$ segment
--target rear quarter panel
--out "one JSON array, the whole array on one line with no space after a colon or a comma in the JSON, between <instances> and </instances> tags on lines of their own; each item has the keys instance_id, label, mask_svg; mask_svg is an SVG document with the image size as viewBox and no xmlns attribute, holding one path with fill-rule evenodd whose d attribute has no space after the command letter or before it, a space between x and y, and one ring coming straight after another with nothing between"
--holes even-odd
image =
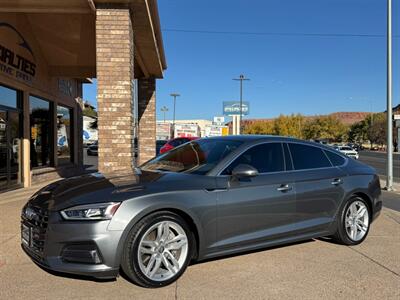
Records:
<instances>
[{"instance_id":1,"label":"rear quarter panel","mask_svg":"<svg viewBox=\"0 0 400 300\"><path fill-rule=\"evenodd\" d=\"M359 162L354 161L353 159L349 159L348 165L343 169L348 175L344 181L343 186L346 193L344 199L346 201L351 197L356 194L361 195L368 198L371 204L372 212L374 218L380 210L382 206L382 202L380 198L381 193L381 189L380 185L379 178L374 169L370 167Z\"/></svg>"}]
</instances>

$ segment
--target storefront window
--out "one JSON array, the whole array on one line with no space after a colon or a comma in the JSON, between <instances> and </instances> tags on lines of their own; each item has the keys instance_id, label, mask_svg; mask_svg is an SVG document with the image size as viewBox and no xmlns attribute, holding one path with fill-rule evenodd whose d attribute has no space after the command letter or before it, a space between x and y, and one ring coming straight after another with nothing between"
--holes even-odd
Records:
<instances>
[{"instance_id":1,"label":"storefront window","mask_svg":"<svg viewBox=\"0 0 400 300\"><path fill-rule=\"evenodd\" d=\"M30 104L30 146L31 152L30 150L31 168L46 166L50 165L51 143L52 145L51 132L51 111L49 102L33 96L29 96Z\"/></svg>"},{"instance_id":2,"label":"storefront window","mask_svg":"<svg viewBox=\"0 0 400 300\"><path fill-rule=\"evenodd\" d=\"M3 86L0 86L0 105L1 105L13 108L17 108L17 91L12 89L7 88Z\"/></svg>"},{"instance_id":3,"label":"storefront window","mask_svg":"<svg viewBox=\"0 0 400 300\"><path fill-rule=\"evenodd\" d=\"M64 164L72 161L71 151L72 147L72 135L71 137L72 129L72 124L71 119L72 113L72 109L67 108L62 106L57 106L57 146L58 164Z\"/></svg>"}]
</instances>

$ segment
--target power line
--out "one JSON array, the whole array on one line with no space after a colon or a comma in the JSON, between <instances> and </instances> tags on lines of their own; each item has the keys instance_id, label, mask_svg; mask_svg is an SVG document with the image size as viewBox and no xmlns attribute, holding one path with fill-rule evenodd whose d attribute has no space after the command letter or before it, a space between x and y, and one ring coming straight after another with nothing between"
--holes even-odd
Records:
<instances>
[{"instance_id":1,"label":"power line","mask_svg":"<svg viewBox=\"0 0 400 300\"><path fill-rule=\"evenodd\" d=\"M305 33L283 32L256 32L234 31L225 31L203 30L180 29L172 28L168 28L161 30L164 32L190 33L210 34L229 35L244 35L267 36L281 36L294 37L298 36L307 37L350 37L371 38L384 38L387 36L384 34L363 34L341 33ZM394 37L399 37L399 35L394 35Z\"/></svg>"}]
</instances>

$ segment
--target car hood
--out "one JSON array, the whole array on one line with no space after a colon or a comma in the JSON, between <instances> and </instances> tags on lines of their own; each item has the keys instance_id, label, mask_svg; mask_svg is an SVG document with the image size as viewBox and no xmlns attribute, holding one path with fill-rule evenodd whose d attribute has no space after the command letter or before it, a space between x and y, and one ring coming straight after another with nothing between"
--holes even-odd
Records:
<instances>
[{"instance_id":1,"label":"car hood","mask_svg":"<svg viewBox=\"0 0 400 300\"><path fill-rule=\"evenodd\" d=\"M154 193L167 192L173 190L180 190L193 188L193 184L200 185L205 181L210 182L204 178L208 176L193 175L180 173L146 172L140 172L140 174L129 174L119 175L115 174L111 175L107 175L100 173L87 174L58 181L51 184L41 189L31 197L30 202L33 205L44 209L53 210L59 210L78 205L108 202L120 202L137 197ZM200 180L187 180L187 176L198 176Z\"/></svg>"}]
</instances>

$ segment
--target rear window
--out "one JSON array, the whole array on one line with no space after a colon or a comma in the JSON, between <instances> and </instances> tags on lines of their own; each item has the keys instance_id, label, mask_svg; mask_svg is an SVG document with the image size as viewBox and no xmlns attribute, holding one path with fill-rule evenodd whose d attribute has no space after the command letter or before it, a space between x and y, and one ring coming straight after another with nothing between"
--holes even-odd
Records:
<instances>
[{"instance_id":1,"label":"rear window","mask_svg":"<svg viewBox=\"0 0 400 300\"><path fill-rule=\"evenodd\" d=\"M325 151L326 154L331 162L334 166L340 166L344 164L345 163L345 159L341 156L330 151Z\"/></svg>"},{"instance_id":2,"label":"rear window","mask_svg":"<svg viewBox=\"0 0 400 300\"><path fill-rule=\"evenodd\" d=\"M317 147L307 145L290 143L289 146L295 170L314 169L319 168L330 167L332 166L326 155L324 154L323 150Z\"/></svg>"}]
</instances>

